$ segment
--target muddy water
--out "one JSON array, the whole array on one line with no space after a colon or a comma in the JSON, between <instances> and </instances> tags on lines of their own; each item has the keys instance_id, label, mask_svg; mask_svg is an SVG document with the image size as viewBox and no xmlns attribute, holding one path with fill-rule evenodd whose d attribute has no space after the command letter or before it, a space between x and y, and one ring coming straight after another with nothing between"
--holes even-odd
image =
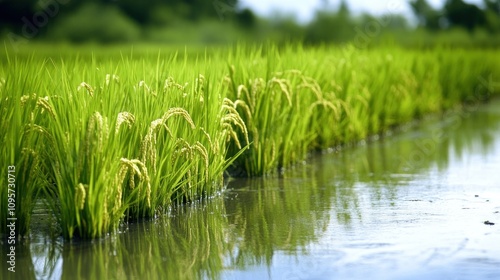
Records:
<instances>
[{"instance_id":1,"label":"muddy water","mask_svg":"<svg viewBox=\"0 0 500 280\"><path fill-rule=\"evenodd\" d=\"M442 118L434 118L373 142L320 155L275 178L230 181L226 191L211 200L173 209L168 215L152 222L129 224L118 234L90 242L65 243L34 234L32 242L19 245L16 275L2 271L2 279L15 277L21 279L45 278L64 279L189 279L196 278L241 279L500 279L500 101L486 106L471 107L465 112L453 112Z\"/></svg>"}]
</instances>

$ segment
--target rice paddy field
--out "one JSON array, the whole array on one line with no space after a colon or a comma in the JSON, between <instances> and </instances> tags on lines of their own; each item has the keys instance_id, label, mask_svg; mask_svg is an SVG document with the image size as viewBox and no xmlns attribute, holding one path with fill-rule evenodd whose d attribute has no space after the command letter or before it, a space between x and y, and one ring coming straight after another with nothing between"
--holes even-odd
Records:
<instances>
[{"instance_id":1,"label":"rice paddy field","mask_svg":"<svg viewBox=\"0 0 500 280\"><path fill-rule=\"evenodd\" d=\"M120 224L132 220L155 218L167 212L172 205L209 198L223 191L226 176L267 176L276 174L306 159L316 151L356 143L361 140L382 135L398 126L426 116L476 105L494 98L500 91L495 81L500 81L500 52L496 50L470 50L451 49L407 50L396 47L380 49L359 49L352 46L337 47L327 46L306 48L296 45L239 46L198 50L151 47L124 48L56 47L44 45L32 45L13 50L6 48L0 52L0 152L0 229L2 236L11 235L7 225L9 217L17 217L15 235L26 236L30 231L30 220L36 203L44 203L54 218L56 231L66 239L99 237L116 230Z\"/></svg>"}]
</instances>

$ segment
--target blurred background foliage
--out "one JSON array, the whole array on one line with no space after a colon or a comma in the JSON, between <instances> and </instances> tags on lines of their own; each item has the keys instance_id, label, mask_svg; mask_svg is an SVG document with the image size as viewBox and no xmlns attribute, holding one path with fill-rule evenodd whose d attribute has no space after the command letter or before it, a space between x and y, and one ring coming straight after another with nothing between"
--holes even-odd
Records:
<instances>
[{"instance_id":1,"label":"blurred background foliage","mask_svg":"<svg viewBox=\"0 0 500 280\"><path fill-rule=\"evenodd\" d=\"M342 1L337 7L333 7L326 1L317 11L313 19L307 22L301 22L293 15L276 13L268 17L257 16L253 11L243 7L238 0L146 0L142 1L128 0L2 0L0 4L0 36L11 43L25 42L32 39L39 40L62 41L75 43L90 42L104 43L145 42L180 44L220 44L236 42L255 42L264 41L285 42L296 41L311 44L357 42L366 45L374 45L398 43L407 46L426 47L436 45L452 45L483 47L499 46L500 40L500 0L483 0L482 4L476 5L459 0L446 0L441 8L432 7L427 0L411 0L407 2L413 13L412 19L400 14L385 14L377 16L355 13L350 10L348 1Z\"/></svg>"}]
</instances>

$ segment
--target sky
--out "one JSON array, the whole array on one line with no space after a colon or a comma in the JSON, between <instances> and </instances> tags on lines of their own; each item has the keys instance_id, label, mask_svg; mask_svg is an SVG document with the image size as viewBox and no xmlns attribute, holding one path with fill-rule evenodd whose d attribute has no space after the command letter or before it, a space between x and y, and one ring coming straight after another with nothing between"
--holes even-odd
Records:
<instances>
[{"instance_id":1,"label":"sky","mask_svg":"<svg viewBox=\"0 0 500 280\"><path fill-rule=\"evenodd\" d=\"M315 10L323 6L324 0L239 0L241 6L250 8L259 15L268 16L274 14L272 13L278 11L281 13L296 15L297 19L302 22L306 22L313 17ZM369 1L365 0L347 0L347 2L352 11L356 13L367 12L376 15L391 13L397 13L411 16L412 14L411 10L408 4L408 0L373 0ZM427 0L433 7L440 7L444 4L445 0ZM342 0L327 0L329 7L336 8ZM465 0L465 2L474 3L481 3L483 0Z\"/></svg>"}]
</instances>

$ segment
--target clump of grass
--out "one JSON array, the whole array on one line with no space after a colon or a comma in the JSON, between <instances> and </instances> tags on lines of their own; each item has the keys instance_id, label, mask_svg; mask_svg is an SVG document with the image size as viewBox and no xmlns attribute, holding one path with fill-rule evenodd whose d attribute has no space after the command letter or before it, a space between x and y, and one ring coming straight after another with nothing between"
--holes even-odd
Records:
<instances>
[{"instance_id":1,"label":"clump of grass","mask_svg":"<svg viewBox=\"0 0 500 280\"><path fill-rule=\"evenodd\" d=\"M0 179L0 219L1 233L7 233L7 218L15 218L15 230L17 235L24 236L28 234L30 221L34 203L45 184L42 165L45 153L43 147L42 138L46 136L47 132L44 127L38 124L44 118L53 114L52 109L47 102L47 97L41 97L32 91L40 88L41 82L38 78L37 69L31 68L30 64L34 61L34 57L29 57L24 61L20 61L7 55L6 59L10 66L8 69L3 69L0 73L0 112L3 116L0 120L0 158L3 164ZM26 77L32 77L29 81ZM13 203L15 207L11 208Z\"/></svg>"},{"instance_id":2,"label":"clump of grass","mask_svg":"<svg viewBox=\"0 0 500 280\"><path fill-rule=\"evenodd\" d=\"M237 47L230 56L232 64L224 81L227 85L225 93L242 105L238 110L248 127L251 143L250 150L237 160L234 171L243 170L244 174L251 176L269 174L305 158L308 151L327 148L358 141L370 135L382 133L396 126L431 113L436 113L472 100L476 103L485 101L498 92L481 84L481 77L499 76L499 69L493 61L499 61L491 52L491 60L485 61L479 57L481 52L437 49L430 52L418 51L405 51L395 48L390 53L379 50L358 50L350 46L340 49L315 48L308 50L288 46L280 50L275 47L268 48L264 56L262 48L251 50ZM468 71L462 71L465 58ZM246 61L240 57L250 57ZM249 66L248 61L254 61Z\"/></svg>"},{"instance_id":3,"label":"clump of grass","mask_svg":"<svg viewBox=\"0 0 500 280\"><path fill-rule=\"evenodd\" d=\"M93 238L115 230L123 220L154 217L166 211L173 204L186 202L213 195L222 189L224 172L254 176L270 174L306 158L310 151L354 142L424 115L449 109L464 102L483 102L498 92L495 86L482 84L500 77L498 53L494 51L463 51L457 50L407 51L394 48L389 56L388 51L322 47L307 49L297 46L248 48L239 45L228 54L222 49L200 55L174 54L164 55L141 50L128 55L101 50L92 54L64 52L57 59L55 54L43 49L38 51L48 56L29 54L23 49L16 55L2 54L0 70L0 127L5 133L0 136L0 161L16 166L19 199L16 208L20 234L26 234L34 201L43 197L58 219L64 237ZM6 208L8 190L5 176L0 176L0 207ZM7 212L1 211L0 217L5 226Z\"/></svg>"}]
</instances>

